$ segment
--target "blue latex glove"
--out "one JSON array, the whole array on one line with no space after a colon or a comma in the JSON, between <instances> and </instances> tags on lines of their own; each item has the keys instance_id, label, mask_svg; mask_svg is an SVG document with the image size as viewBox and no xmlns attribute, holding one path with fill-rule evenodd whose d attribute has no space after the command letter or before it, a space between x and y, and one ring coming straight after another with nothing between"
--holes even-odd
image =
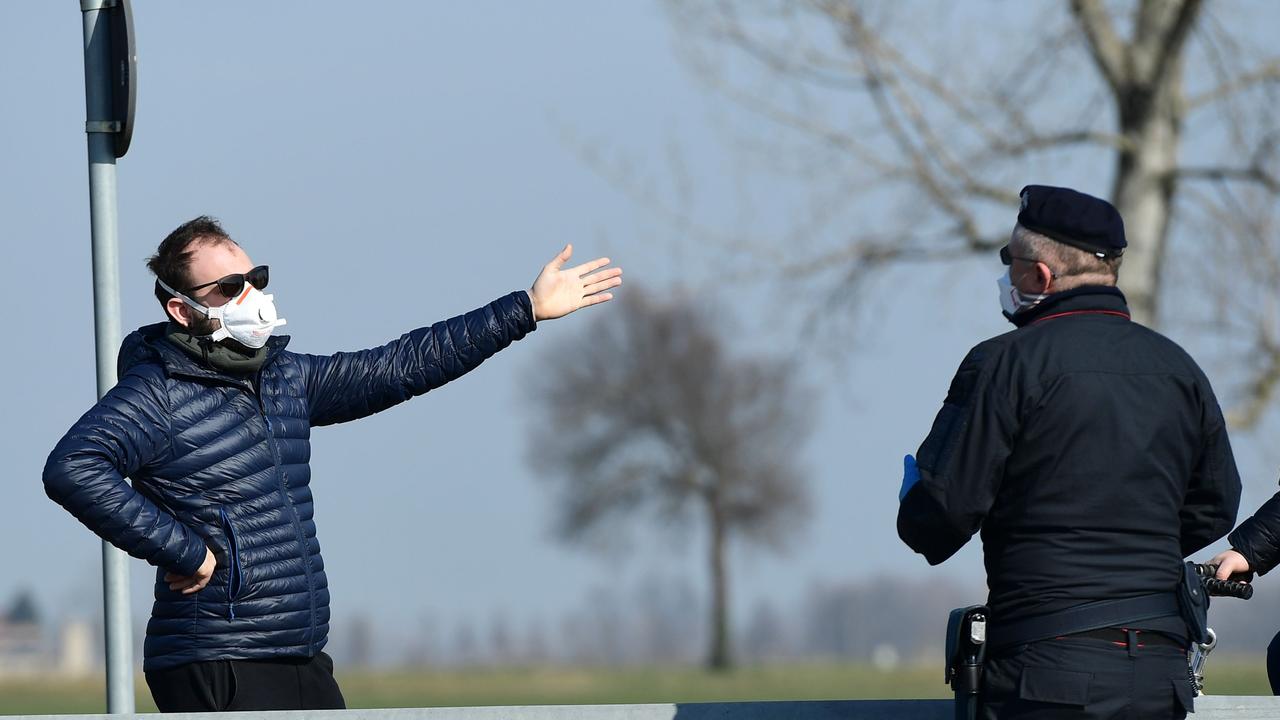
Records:
<instances>
[{"instance_id":1,"label":"blue latex glove","mask_svg":"<svg viewBox=\"0 0 1280 720\"><path fill-rule=\"evenodd\" d=\"M909 454L904 457L904 471L902 485L899 494L899 501L901 502L910 490L920 479L919 471L916 460L912 455Z\"/></svg>"}]
</instances>

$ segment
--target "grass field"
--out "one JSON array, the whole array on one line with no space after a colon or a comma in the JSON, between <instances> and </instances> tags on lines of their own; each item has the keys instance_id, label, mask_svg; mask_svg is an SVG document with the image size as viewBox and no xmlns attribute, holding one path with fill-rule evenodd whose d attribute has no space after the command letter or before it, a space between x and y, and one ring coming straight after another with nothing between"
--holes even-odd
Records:
<instances>
[{"instance_id":1,"label":"grass field","mask_svg":"<svg viewBox=\"0 0 1280 720\"><path fill-rule=\"evenodd\" d=\"M672 667L611 669L605 668L571 669L561 667L451 671L429 670L415 671L339 672L338 678L351 708L545 704L649 703L749 700L949 698L940 667L909 668L885 672L863 665L814 664L743 668L727 674L712 674L697 669ZM48 680L0 681L0 714L56 714L104 712L105 704L102 680L77 682ZM1208 668L1208 692L1219 695L1270 695L1261 660L1212 658ZM155 711L142 678L138 678L138 711Z\"/></svg>"}]
</instances>

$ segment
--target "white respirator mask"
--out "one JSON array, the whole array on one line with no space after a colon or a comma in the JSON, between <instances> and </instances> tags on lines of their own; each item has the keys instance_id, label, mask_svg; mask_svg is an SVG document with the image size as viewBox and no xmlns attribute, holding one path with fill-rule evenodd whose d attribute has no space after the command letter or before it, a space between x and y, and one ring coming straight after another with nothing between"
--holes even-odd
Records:
<instances>
[{"instance_id":1,"label":"white respirator mask","mask_svg":"<svg viewBox=\"0 0 1280 720\"><path fill-rule=\"evenodd\" d=\"M215 342L230 338L248 348L257 349L265 345L274 328L285 325L287 320L278 317L272 295L265 294L247 280L242 290L224 305L217 307L207 307L170 287L158 278L157 283L164 289L207 318L219 320L221 325L209 338Z\"/></svg>"},{"instance_id":2,"label":"white respirator mask","mask_svg":"<svg viewBox=\"0 0 1280 720\"><path fill-rule=\"evenodd\" d=\"M1010 273L1007 271L996 279L999 290L1001 307L1006 316L1012 316L1017 313L1035 306L1049 296L1045 294L1029 294L1021 292L1012 282Z\"/></svg>"}]
</instances>

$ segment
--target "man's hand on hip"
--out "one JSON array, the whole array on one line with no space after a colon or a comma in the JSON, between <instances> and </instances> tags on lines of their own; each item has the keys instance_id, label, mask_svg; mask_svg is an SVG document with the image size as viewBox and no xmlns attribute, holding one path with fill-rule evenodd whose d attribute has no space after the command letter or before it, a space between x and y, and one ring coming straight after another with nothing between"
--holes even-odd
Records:
<instances>
[{"instance_id":1,"label":"man's hand on hip","mask_svg":"<svg viewBox=\"0 0 1280 720\"><path fill-rule=\"evenodd\" d=\"M180 591L185 595L197 592L204 588L210 580L216 568L216 558L212 552L206 547L206 558L194 575L190 576L181 576L174 573L167 573L164 577L164 581L168 583L171 590Z\"/></svg>"},{"instance_id":2,"label":"man's hand on hip","mask_svg":"<svg viewBox=\"0 0 1280 720\"><path fill-rule=\"evenodd\" d=\"M612 294L606 291L621 284L621 268L600 269L611 263L608 258L601 258L567 269L561 268L572 256L572 247L571 243L546 265L536 279L529 293L534 310L534 320L556 319L587 306L612 300Z\"/></svg>"}]
</instances>

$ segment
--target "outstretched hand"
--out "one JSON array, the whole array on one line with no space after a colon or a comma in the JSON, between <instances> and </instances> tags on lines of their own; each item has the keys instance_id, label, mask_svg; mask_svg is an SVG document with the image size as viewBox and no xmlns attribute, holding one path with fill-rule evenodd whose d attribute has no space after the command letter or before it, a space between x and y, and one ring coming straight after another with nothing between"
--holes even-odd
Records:
<instances>
[{"instance_id":1,"label":"outstretched hand","mask_svg":"<svg viewBox=\"0 0 1280 720\"><path fill-rule=\"evenodd\" d=\"M556 319L584 307L609 301L614 297L608 290L621 285L621 268L602 269L610 263L609 258L599 258L571 268L562 269L564 264L571 258L573 249L570 243L542 269L529 292L533 306L535 320Z\"/></svg>"}]
</instances>

